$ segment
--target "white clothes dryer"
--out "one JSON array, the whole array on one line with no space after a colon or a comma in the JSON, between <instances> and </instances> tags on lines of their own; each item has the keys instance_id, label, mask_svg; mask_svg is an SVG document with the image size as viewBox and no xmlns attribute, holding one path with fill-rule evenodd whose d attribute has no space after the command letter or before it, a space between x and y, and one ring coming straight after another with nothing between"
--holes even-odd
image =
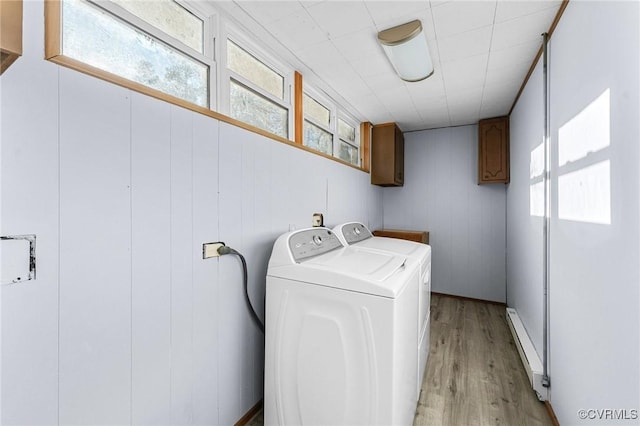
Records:
<instances>
[{"instance_id":1,"label":"white clothes dryer","mask_svg":"<svg viewBox=\"0 0 640 426\"><path fill-rule=\"evenodd\" d=\"M420 273L420 287L418 301L418 321L417 346L418 358L416 399L419 398L421 386L428 360L430 340L430 306L431 284L431 247L425 244L392 238L373 236L369 229L363 224L359 222L349 222L334 227L333 231L344 245L378 252L380 251L400 254L419 263Z\"/></svg>"},{"instance_id":2,"label":"white clothes dryer","mask_svg":"<svg viewBox=\"0 0 640 426\"><path fill-rule=\"evenodd\" d=\"M287 233L278 238L274 245L268 268L266 284L265 368L264 415L265 425L412 425L417 403L414 399L417 355L415 351L415 339L419 277L417 264L408 262L405 256L382 252L374 253L343 246L336 235L328 228L312 228Z\"/></svg>"}]
</instances>

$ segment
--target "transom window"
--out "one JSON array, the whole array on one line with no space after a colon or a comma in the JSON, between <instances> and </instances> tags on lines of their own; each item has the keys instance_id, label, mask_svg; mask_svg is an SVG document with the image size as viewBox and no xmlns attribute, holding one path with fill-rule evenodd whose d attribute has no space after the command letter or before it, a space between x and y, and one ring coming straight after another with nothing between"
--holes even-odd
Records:
<instances>
[{"instance_id":1,"label":"transom window","mask_svg":"<svg viewBox=\"0 0 640 426\"><path fill-rule=\"evenodd\" d=\"M285 78L277 71L230 39L227 39L226 52L226 62L229 75L229 114L234 118L284 138L289 138L289 115L290 105L285 95L286 89Z\"/></svg>"},{"instance_id":2,"label":"transom window","mask_svg":"<svg viewBox=\"0 0 640 426\"><path fill-rule=\"evenodd\" d=\"M350 124L342 119L338 119L338 128L339 144L338 151L336 155L338 158L356 165L359 165L360 160L359 155L359 141L356 143L356 126Z\"/></svg>"},{"instance_id":3,"label":"transom window","mask_svg":"<svg viewBox=\"0 0 640 426\"><path fill-rule=\"evenodd\" d=\"M303 96L303 113L304 117L303 128L303 144L328 155L336 157L355 165L360 165L360 145L358 131L354 120L347 118L332 102L318 94L305 92Z\"/></svg>"},{"instance_id":4,"label":"transom window","mask_svg":"<svg viewBox=\"0 0 640 426\"><path fill-rule=\"evenodd\" d=\"M110 0L115 4L135 15L200 53L204 53L204 21L174 1L162 0L147 1L123 0Z\"/></svg>"},{"instance_id":5,"label":"transom window","mask_svg":"<svg viewBox=\"0 0 640 426\"><path fill-rule=\"evenodd\" d=\"M304 93L302 75L280 61L229 21L217 15L209 3L192 0L52 0L45 2L46 37L45 56L52 61L114 83L205 114L215 108L233 119L211 115L232 123L240 121L269 134L303 145L325 155L359 166L361 162L359 124L329 96L311 86Z\"/></svg>"},{"instance_id":6,"label":"transom window","mask_svg":"<svg viewBox=\"0 0 640 426\"><path fill-rule=\"evenodd\" d=\"M189 47L188 42L202 51L202 21L171 0L160 0L148 9L141 6L149 3L123 0L112 2L103 1L98 4L82 0L62 0L62 54L102 70L203 107L209 107L209 75L212 61ZM130 13L125 15L132 21L140 18L136 25L114 14L121 8ZM185 22L188 31L175 31L175 20ZM184 45L168 42L174 36L184 39ZM163 21L161 28L150 25L147 21ZM191 33L192 37L182 36Z\"/></svg>"}]
</instances>

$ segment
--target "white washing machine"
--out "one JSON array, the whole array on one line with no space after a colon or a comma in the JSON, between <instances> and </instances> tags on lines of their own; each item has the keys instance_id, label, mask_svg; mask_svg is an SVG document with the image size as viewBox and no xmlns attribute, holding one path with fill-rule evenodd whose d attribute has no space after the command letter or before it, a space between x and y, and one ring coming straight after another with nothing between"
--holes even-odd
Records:
<instances>
[{"instance_id":1,"label":"white washing machine","mask_svg":"<svg viewBox=\"0 0 640 426\"><path fill-rule=\"evenodd\" d=\"M312 228L286 233L276 240L269 263L266 284L266 316L264 417L265 425L412 425L417 404L414 397L417 359L415 343L419 272L416 264L407 263L407 257L384 252L374 253L343 246L335 234L327 228Z\"/></svg>"},{"instance_id":2,"label":"white washing machine","mask_svg":"<svg viewBox=\"0 0 640 426\"><path fill-rule=\"evenodd\" d=\"M429 350L431 277L431 246L424 244L410 241L384 237L375 237L364 224L357 222L350 222L336 226L333 230L343 244L349 246L379 252L379 251L395 253L405 256L419 263L420 273L420 288L418 300L418 321L417 346L418 358L416 399L419 398L421 386L428 359Z\"/></svg>"}]
</instances>

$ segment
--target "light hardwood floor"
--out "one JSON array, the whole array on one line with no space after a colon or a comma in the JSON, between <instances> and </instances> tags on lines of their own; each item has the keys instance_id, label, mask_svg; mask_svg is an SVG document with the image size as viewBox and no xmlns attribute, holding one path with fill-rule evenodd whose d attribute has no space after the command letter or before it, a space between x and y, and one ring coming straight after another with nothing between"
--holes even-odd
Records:
<instances>
[{"instance_id":1,"label":"light hardwood floor","mask_svg":"<svg viewBox=\"0 0 640 426\"><path fill-rule=\"evenodd\" d=\"M539 402L532 390L506 322L504 306L437 295L433 295L431 305L430 355L413 426L435 425L440 426L493 425L523 426L552 425L543 402ZM263 426L262 410L249 422L248 426Z\"/></svg>"},{"instance_id":2,"label":"light hardwood floor","mask_svg":"<svg viewBox=\"0 0 640 426\"><path fill-rule=\"evenodd\" d=\"M539 401L532 390L506 321L504 306L437 295L433 295L431 306L431 321L430 354L413 426L437 425L551 425L545 406Z\"/></svg>"}]
</instances>

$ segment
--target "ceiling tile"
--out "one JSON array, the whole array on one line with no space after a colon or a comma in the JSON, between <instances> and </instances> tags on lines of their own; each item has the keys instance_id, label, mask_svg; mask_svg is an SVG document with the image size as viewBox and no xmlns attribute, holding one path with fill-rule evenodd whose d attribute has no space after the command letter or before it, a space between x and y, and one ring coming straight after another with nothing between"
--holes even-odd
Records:
<instances>
[{"instance_id":1,"label":"ceiling tile","mask_svg":"<svg viewBox=\"0 0 640 426\"><path fill-rule=\"evenodd\" d=\"M432 12L434 21L436 36L438 39L479 28L493 24L496 6L496 0L492 1L453 1L432 7Z\"/></svg>"},{"instance_id":2,"label":"ceiling tile","mask_svg":"<svg viewBox=\"0 0 640 426\"><path fill-rule=\"evenodd\" d=\"M482 100L483 92L483 88L473 88L471 89L458 91L447 93L447 104L450 114L452 114L454 109L476 109L479 111Z\"/></svg>"},{"instance_id":3,"label":"ceiling tile","mask_svg":"<svg viewBox=\"0 0 640 426\"><path fill-rule=\"evenodd\" d=\"M537 0L533 1L498 1L496 11L495 22L497 23L524 16L541 11L545 9L552 8L558 9L561 3L561 0Z\"/></svg>"},{"instance_id":4,"label":"ceiling tile","mask_svg":"<svg viewBox=\"0 0 640 426\"><path fill-rule=\"evenodd\" d=\"M392 70L389 72L383 73L372 76L367 79L367 83L372 90L379 94L385 92L391 92L399 90L404 90L404 83ZM381 99L383 98L379 96Z\"/></svg>"},{"instance_id":5,"label":"ceiling tile","mask_svg":"<svg viewBox=\"0 0 640 426\"><path fill-rule=\"evenodd\" d=\"M542 44L542 40L534 40L526 43L513 46L503 49L491 49L489 54L488 71L505 68L523 62L528 62L530 66Z\"/></svg>"},{"instance_id":6,"label":"ceiling tile","mask_svg":"<svg viewBox=\"0 0 640 426\"><path fill-rule=\"evenodd\" d=\"M467 57L489 52L491 42L492 30L492 26L487 26L478 29L443 38L437 39L437 44L441 62L446 62L454 60L463 59Z\"/></svg>"},{"instance_id":7,"label":"ceiling tile","mask_svg":"<svg viewBox=\"0 0 640 426\"><path fill-rule=\"evenodd\" d=\"M403 17L418 13L418 12L430 9L430 5L424 1L366 1L365 5L369 12L376 26L387 23L390 18L395 19L400 19L397 17Z\"/></svg>"},{"instance_id":8,"label":"ceiling tile","mask_svg":"<svg viewBox=\"0 0 640 426\"><path fill-rule=\"evenodd\" d=\"M303 49L296 49L296 56L304 63L313 69L321 67L333 66L344 62L344 58L331 41L325 39L325 41L307 46Z\"/></svg>"},{"instance_id":9,"label":"ceiling tile","mask_svg":"<svg viewBox=\"0 0 640 426\"><path fill-rule=\"evenodd\" d=\"M395 74L390 64L384 55L380 54L381 55L370 55L364 58L350 62L352 66L361 77L365 78L391 72Z\"/></svg>"},{"instance_id":10,"label":"ceiling tile","mask_svg":"<svg viewBox=\"0 0 640 426\"><path fill-rule=\"evenodd\" d=\"M494 30L492 44L492 49L502 49L538 40L541 44L542 39L541 34L547 31L557 12L556 8L542 10L542 11L522 17L503 22L495 25Z\"/></svg>"},{"instance_id":11,"label":"ceiling tile","mask_svg":"<svg viewBox=\"0 0 640 426\"><path fill-rule=\"evenodd\" d=\"M484 83L488 58L489 54L483 54L451 62L446 62L442 64L442 70L444 78L445 87L448 93L454 91L477 87L481 88Z\"/></svg>"},{"instance_id":12,"label":"ceiling tile","mask_svg":"<svg viewBox=\"0 0 640 426\"><path fill-rule=\"evenodd\" d=\"M302 10L286 17L272 22L267 25L267 29L283 43L287 45L289 49L297 50L306 48L310 45L327 40L326 34L315 22L305 9Z\"/></svg>"},{"instance_id":13,"label":"ceiling tile","mask_svg":"<svg viewBox=\"0 0 640 426\"><path fill-rule=\"evenodd\" d=\"M331 1L326 1L310 7L306 9L320 27L327 33L328 37L332 39L356 32L365 28L372 28L373 22L367 10L362 1L347 1L343 2Z\"/></svg>"},{"instance_id":14,"label":"ceiling tile","mask_svg":"<svg viewBox=\"0 0 640 426\"><path fill-rule=\"evenodd\" d=\"M485 85L492 85L511 80L523 81L530 67L531 63L527 61L528 62L515 62L502 68L495 68L491 70L488 70L485 80Z\"/></svg>"},{"instance_id":15,"label":"ceiling tile","mask_svg":"<svg viewBox=\"0 0 640 426\"><path fill-rule=\"evenodd\" d=\"M540 33L548 30L562 0L524 1L520 0L442 1L365 0L351 1L250 1L238 0L233 2L212 2L222 13L231 15L238 24L243 26L248 35L303 74L306 83L345 104L358 119L379 123L397 120L404 130L425 129L472 123L478 119L507 113L541 44ZM414 20L420 19L424 27L435 70L432 76L420 82L406 83L397 76L376 40L378 31Z\"/></svg>"},{"instance_id":16,"label":"ceiling tile","mask_svg":"<svg viewBox=\"0 0 640 426\"><path fill-rule=\"evenodd\" d=\"M372 55L384 57L384 53L377 40L377 35L368 28L348 35L332 39L336 47L348 61L361 59Z\"/></svg>"},{"instance_id":17,"label":"ceiling tile","mask_svg":"<svg viewBox=\"0 0 640 426\"><path fill-rule=\"evenodd\" d=\"M241 1L235 0L234 2L242 9L246 11L250 15L257 21L263 23L269 23L289 15L303 11L304 9L299 1L271 1L267 2L263 1Z\"/></svg>"}]
</instances>

